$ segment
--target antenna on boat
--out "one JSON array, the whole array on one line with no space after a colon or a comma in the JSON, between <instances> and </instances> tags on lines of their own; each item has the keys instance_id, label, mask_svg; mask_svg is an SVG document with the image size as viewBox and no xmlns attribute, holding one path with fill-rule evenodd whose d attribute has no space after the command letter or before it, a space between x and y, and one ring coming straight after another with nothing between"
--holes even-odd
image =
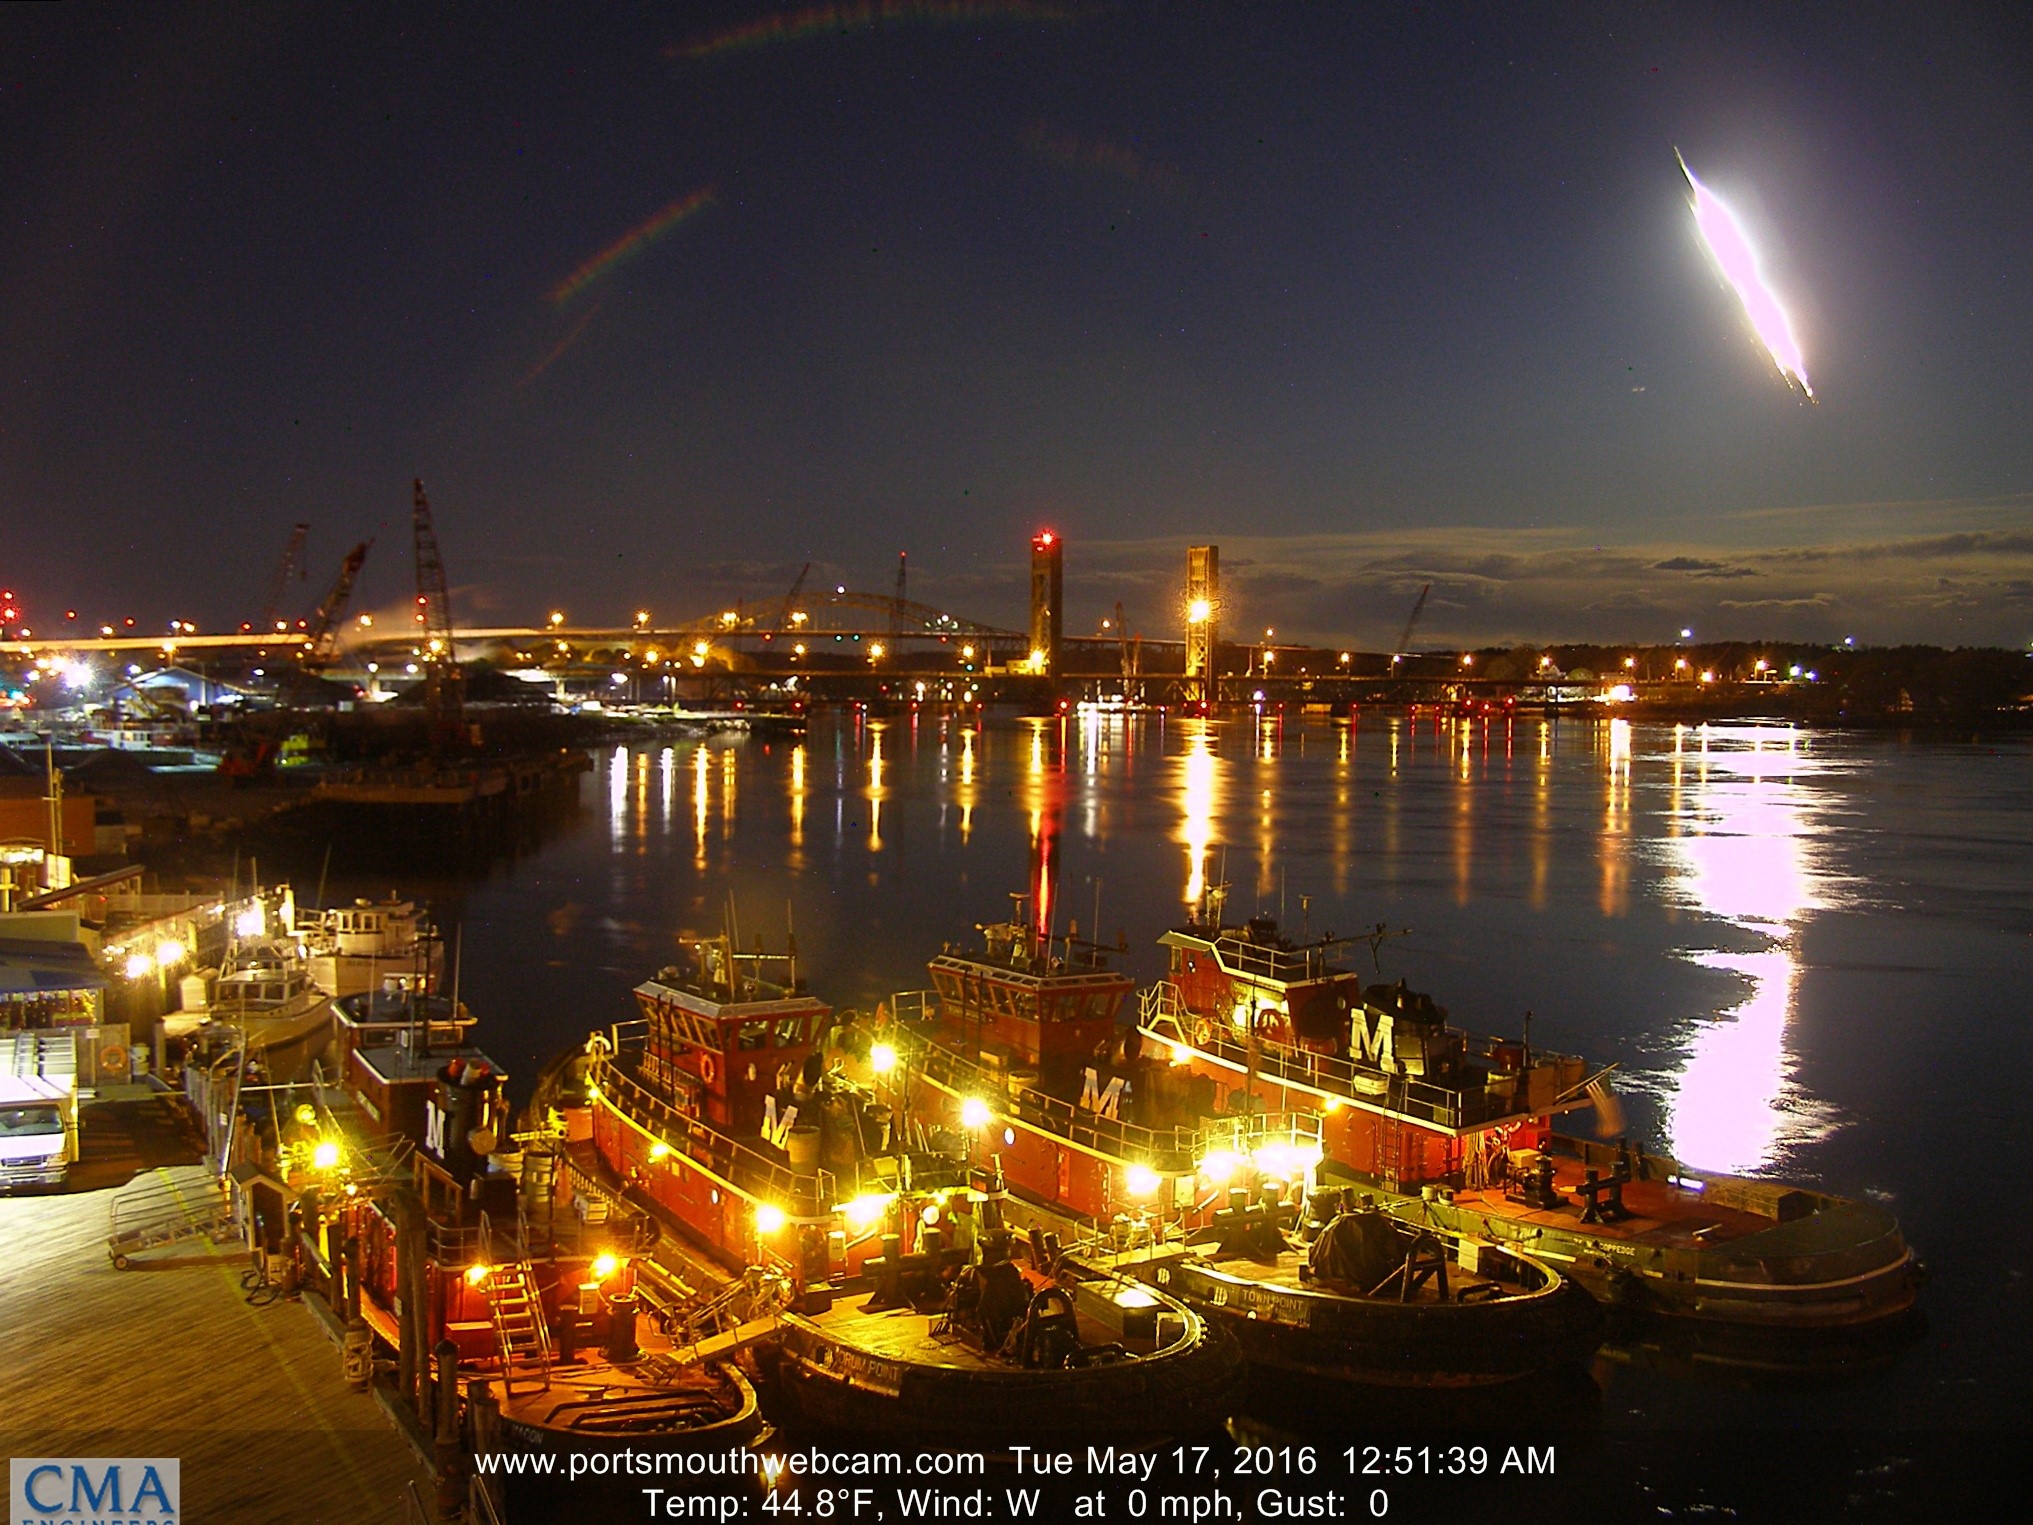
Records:
<instances>
[{"instance_id":1,"label":"antenna on boat","mask_svg":"<svg viewBox=\"0 0 2033 1525\"><path fill-rule=\"evenodd\" d=\"M320 912L324 909L323 902L332 855L333 844L329 839L324 854L314 905L314 908Z\"/></svg>"},{"instance_id":2,"label":"antenna on boat","mask_svg":"<svg viewBox=\"0 0 2033 1525\"><path fill-rule=\"evenodd\" d=\"M1301 943L1310 941L1310 894L1301 893L1302 919L1302 932Z\"/></svg>"},{"instance_id":3,"label":"antenna on boat","mask_svg":"<svg viewBox=\"0 0 2033 1525\"><path fill-rule=\"evenodd\" d=\"M786 932L789 990L795 995L798 986L797 973L797 948L794 921L794 906L792 900L786 897Z\"/></svg>"},{"instance_id":4,"label":"antenna on boat","mask_svg":"<svg viewBox=\"0 0 2033 1525\"><path fill-rule=\"evenodd\" d=\"M450 1015L456 1025L459 1009L460 985L463 961L463 919L456 928L453 959L453 979L451 996ZM429 1041L428 1008L425 1003L417 1003L422 1013L424 1024L424 1042L427 1049Z\"/></svg>"}]
</instances>

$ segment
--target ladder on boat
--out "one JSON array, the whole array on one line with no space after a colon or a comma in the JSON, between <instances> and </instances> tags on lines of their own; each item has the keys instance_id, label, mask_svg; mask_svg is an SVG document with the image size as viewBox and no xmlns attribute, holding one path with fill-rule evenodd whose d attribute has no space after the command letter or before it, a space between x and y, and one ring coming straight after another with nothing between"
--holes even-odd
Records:
<instances>
[{"instance_id":1,"label":"ladder on boat","mask_svg":"<svg viewBox=\"0 0 2033 1525\"><path fill-rule=\"evenodd\" d=\"M488 1278L488 1296L505 1395L512 1392L517 1377L533 1377L544 1391L550 1386L551 1344L530 1262L522 1260L496 1268Z\"/></svg>"}]
</instances>

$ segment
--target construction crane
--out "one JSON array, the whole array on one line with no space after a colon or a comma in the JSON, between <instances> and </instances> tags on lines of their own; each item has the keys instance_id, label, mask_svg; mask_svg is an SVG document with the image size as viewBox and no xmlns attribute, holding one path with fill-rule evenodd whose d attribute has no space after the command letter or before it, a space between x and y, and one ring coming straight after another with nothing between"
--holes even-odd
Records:
<instances>
[{"instance_id":1,"label":"construction crane","mask_svg":"<svg viewBox=\"0 0 2033 1525\"><path fill-rule=\"evenodd\" d=\"M426 683L425 696L432 750L459 745L464 736L461 672L457 661L446 576L423 482L414 480L413 529L417 594L415 613Z\"/></svg>"},{"instance_id":2,"label":"construction crane","mask_svg":"<svg viewBox=\"0 0 2033 1525\"><path fill-rule=\"evenodd\" d=\"M356 545L343 561L337 577L309 620L307 630L309 641L303 652L304 665L313 668L328 666L337 653L339 630L360 571L373 543L371 538Z\"/></svg>"},{"instance_id":3,"label":"construction crane","mask_svg":"<svg viewBox=\"0 0 2033 1525\"><path fill-rule=\"evenodd\" d=\"M274 574L255 628L263 633L278 628L277 621L291 582L304 580L306 574L303 553L310 526L308 522L298 522L293 527L282 556Z\"/></svg>"},{"instance_id":4,"label":"construction crane","mask_svg":"<svg viewBox=\"0 0 2033 1525\"><path fill-rule=\"evenodd\" d=\"M1409 653L1410 643L1432 587L1430 582L1423 586L1406 621L1391 658L1391 666L1396 667Z\"/></svg>"},{"instance_id":5,"label":"construction crane","mask_svg":"<svg viewBox=\"0 0 2033 1525\"><path fill-rule=\"evenodd\" d=\"M796 605L798 597L803 588L811 569L811 564L808 560L803 566L785 597L774 627L777 633L783 633L791 624L794 616L797 612Z\"/></svg>"}]
</instances>

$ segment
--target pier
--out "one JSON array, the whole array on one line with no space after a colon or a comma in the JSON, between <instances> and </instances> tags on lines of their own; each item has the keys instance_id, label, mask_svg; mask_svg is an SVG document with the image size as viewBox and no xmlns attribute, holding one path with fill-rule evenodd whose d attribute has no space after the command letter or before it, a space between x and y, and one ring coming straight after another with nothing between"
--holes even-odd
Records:
<instances>
[{"instance_id":1,"label":"pier","mask_svg":"<svg viewBox=\"0 0 2033 1525\"><path fill-rule=\"evenodd\" d=\"M2 1428L10 1456L180 1457L186 1510L192 1519L301 1521L329 1525L381 1525L404 1520L409 1490L430 1499L430 1474L372 1396L351 1391L343 1380L340 1350L305 1304L285 1299L253 1306L239 1280L248 1263L246 1253L199 1239L118 1271L106 1249L111 1200L120 1193L174 1180L172 1162L191 1158L148 1100L89 1108L82 1178L122 1183L60 1195L0 1197L0 1240L10 1245L8 1274L0 1280L0 1317L15 1358L0 1364L0 1410L13 1418Z\"/></svg>"}]
</instances>

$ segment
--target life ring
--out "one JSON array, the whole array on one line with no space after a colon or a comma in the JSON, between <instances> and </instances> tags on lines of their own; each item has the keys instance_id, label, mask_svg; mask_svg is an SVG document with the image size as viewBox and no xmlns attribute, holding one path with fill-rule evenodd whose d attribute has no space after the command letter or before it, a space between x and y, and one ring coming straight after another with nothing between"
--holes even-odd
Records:
<instances>
[{"instance_id":1,"label":"life ring","mask_svg":"<svg viewBox=\"0 0 2033 1525\"><path fill-rule=\"evenodd\" d=\"M129 1055L124 1047L117 1045L109 1045L102 1050L99 1059L99 1069L102 1074L120 1074L125 1072L129 1063Z\"/></svg>"},{"instance_id":2,"label":"life ring","mask_svg":"<svg viewBox=\"0 0 2033 1525\"><path fill-rule=\"evenodd\" d=\"M701 1051L699 1066L699 1075L703 1082L709 1085L713 1084L716 1078L717 1072L715 1061L710 1053Z\"/></svg>"}]
</instances>

